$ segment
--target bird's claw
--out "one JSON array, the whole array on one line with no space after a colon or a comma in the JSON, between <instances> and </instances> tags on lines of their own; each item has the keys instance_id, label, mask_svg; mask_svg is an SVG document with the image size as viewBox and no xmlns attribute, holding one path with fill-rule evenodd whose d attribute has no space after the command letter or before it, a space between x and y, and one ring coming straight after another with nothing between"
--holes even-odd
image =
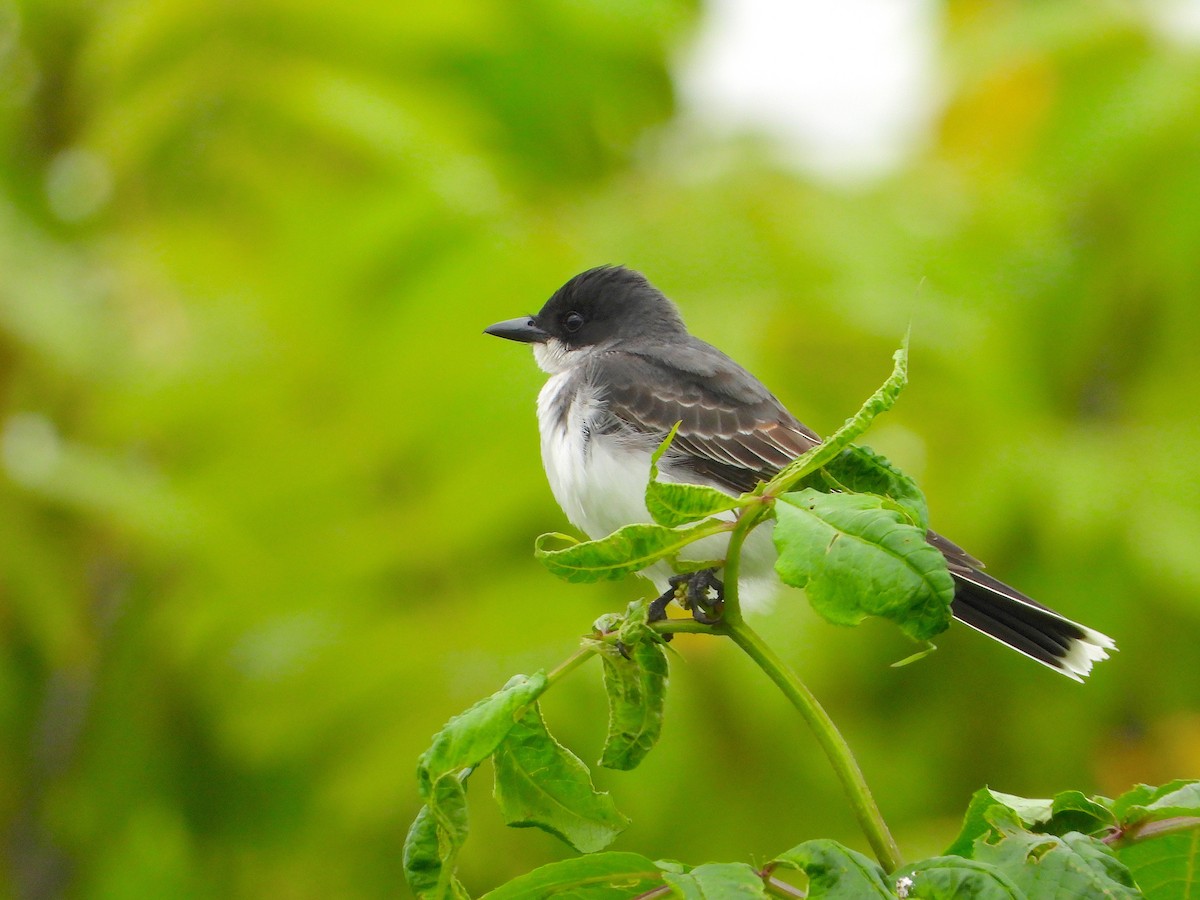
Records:
<instances>
[{"instance_id":1,"label":"bird's claw","mask_svg":"<svg viewBox=\"0 0 1200 900\"><path fill-rule=\"evenodd\" d=\"M648 607L647 616L647 623L651 624L658 621L665 621L668 617L666 614L666 608L675 596L675 589L673 585L669 590L651 602ZM670 642L673 637L673 633L667 632L661 635L664 640Z\"/></svg>"},{"instance_id":2,"label":"bird's claw","mask_svg":"<svg viewBox=\"0 0 1200 900\"><path fill-rule=\"evenodd\" d=\"M695 621L708 625L717 624L722 618L724 599L723 583L716 577L716 569L709 568L693 572L676 575L669 579L672 590L672 596L676 597L684 608L690 610Z\"/></svg>"},{"instance_id":3,"label":"bird's claw","mask_svg":"<svg viewBox=\"0 0 1200 900\"><path fill-rule=\"evenodd\" d=\"M677 601L685 609L690 611L694 620L704 625L715 625L721 621L724 603L723 583L716 577L715 569L710 568L672 576L668 581L670 588L648 605L647 623L667 620L666 608L673 601ZM668 642L674 636L669 632L662 635Z\"/></svg>"}]
</instances>

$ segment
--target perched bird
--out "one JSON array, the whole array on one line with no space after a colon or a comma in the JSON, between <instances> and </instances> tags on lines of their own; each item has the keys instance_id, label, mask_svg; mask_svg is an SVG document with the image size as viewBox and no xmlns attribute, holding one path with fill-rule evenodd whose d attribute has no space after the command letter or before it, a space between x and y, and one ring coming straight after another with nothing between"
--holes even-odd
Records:
<instances>
[{"instance_id":1,"label":"perched bird","mask_svg":"<svg viewBox=\"0 0 1200 900\"><path fill-rule=\"evenodd\" d=\"M487 334L531 344L537 364L551 376L539 394L537 408L543 463L553 494L570 521L594 540L630 523L652 521L644 502L651 455L677 422L682 423L665 457L659 462L661 480L709 485L734 495L751 490L822 439L794 417L759 380L715 347L689 334L675 305L640 273L623 267L605 266L583 271L556 291L537 314L500 322L485 329ZM982 564L948 540L929 530L926 540L945 555L956 589L951 611L956 619L1068 677L1081 681L1115 644L1109 637L1068 619L981 571ZM745 607L762 606L781 585L774 574L774 551L768 522L753 531L743 550L740 592ZM723 559L726 535L716 535L691 544L682 556L689 559ZM667 598L673 584L671 568L662 561L644 572Z\"/></svg>"}]
</instances>

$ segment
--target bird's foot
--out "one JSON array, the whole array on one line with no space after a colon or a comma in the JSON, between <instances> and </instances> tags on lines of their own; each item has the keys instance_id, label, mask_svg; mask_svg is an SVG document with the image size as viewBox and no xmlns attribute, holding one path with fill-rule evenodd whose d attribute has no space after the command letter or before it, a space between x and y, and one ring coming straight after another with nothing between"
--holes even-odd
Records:
<instances>
[{"instance_id":1,"label":"bird's foot","mask_svg":"<svg viewBox=\"0 0 1200 900\"><path fill-rule=\"evenodd\" d=\"M649 604L647 614L647 623L652 624L658 621L663 621L667 619L666 608L675 597L675 588L673 586ZM672 633L668 632L661 635L664 640L668 642L674 638Z\"/></svg>"},{"instance_id":2,"label":"bird's foot","mask_svg":"<svg viewBox=\"0 0 1200 900\"><path fill-rule=\"evenodd\" d=\"M669 579L672 590L671 595L686 609L690 610L695 621L708 625L716 624L721 620L724 603L723 583L716 577L716 569L708 568L693 572L676 575Z\"/></svg>"},{"instance_id":3,"label":"bird's foot","mask_svg":"<svg viewBox=\"0 0 1200 900\"><path fill-rule=\"evenodd\" d=\"M715 569L709 568L693 572L678 574L669 579L670 588L648 605L647 623L667 620L666 607L675 600L686 610L690 611L694 620L706 625L714 625L721 621L724 603L723 583L717 578ZM670 632L662 636L669 641L673 636Z\"/></svg>"}]
</instances>

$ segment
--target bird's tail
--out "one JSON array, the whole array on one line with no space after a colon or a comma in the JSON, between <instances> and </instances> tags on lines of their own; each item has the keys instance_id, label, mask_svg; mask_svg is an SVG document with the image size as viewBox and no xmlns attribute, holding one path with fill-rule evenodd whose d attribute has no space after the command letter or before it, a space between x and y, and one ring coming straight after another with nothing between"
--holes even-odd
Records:
<instances>
[{"instance_id":1,"label":"bird's tail","mask_svg":"<svg viewBox=\"0 0 1200 900\"><path fill-rule=\"evenodd\" d=\"M956 583L956 592L951 608L954 618L1078 682L1089 674L1094 663L1108 658L1108 650L1116 650L1115 642L1106 635L1072 621L969 565L951 560L950 571Z\"/></svg>"}]
</instances>

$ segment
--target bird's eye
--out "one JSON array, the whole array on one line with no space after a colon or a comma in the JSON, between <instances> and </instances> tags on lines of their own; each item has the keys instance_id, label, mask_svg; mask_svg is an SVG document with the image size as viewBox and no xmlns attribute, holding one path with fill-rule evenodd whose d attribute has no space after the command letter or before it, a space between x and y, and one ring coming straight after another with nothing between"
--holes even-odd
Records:
<instances>
[{"instance_id":1,"label":"bird's eye","mask_svg":"<svg viewBox=\"0 0 1200 900\"><path fill-rule=\"evenodd\" d=\"M583 325L585 320L583 316L577 312L571 312L564 317L562 323L566 332L572 334L578 331Z\"/></svg>"}]
</instances>

